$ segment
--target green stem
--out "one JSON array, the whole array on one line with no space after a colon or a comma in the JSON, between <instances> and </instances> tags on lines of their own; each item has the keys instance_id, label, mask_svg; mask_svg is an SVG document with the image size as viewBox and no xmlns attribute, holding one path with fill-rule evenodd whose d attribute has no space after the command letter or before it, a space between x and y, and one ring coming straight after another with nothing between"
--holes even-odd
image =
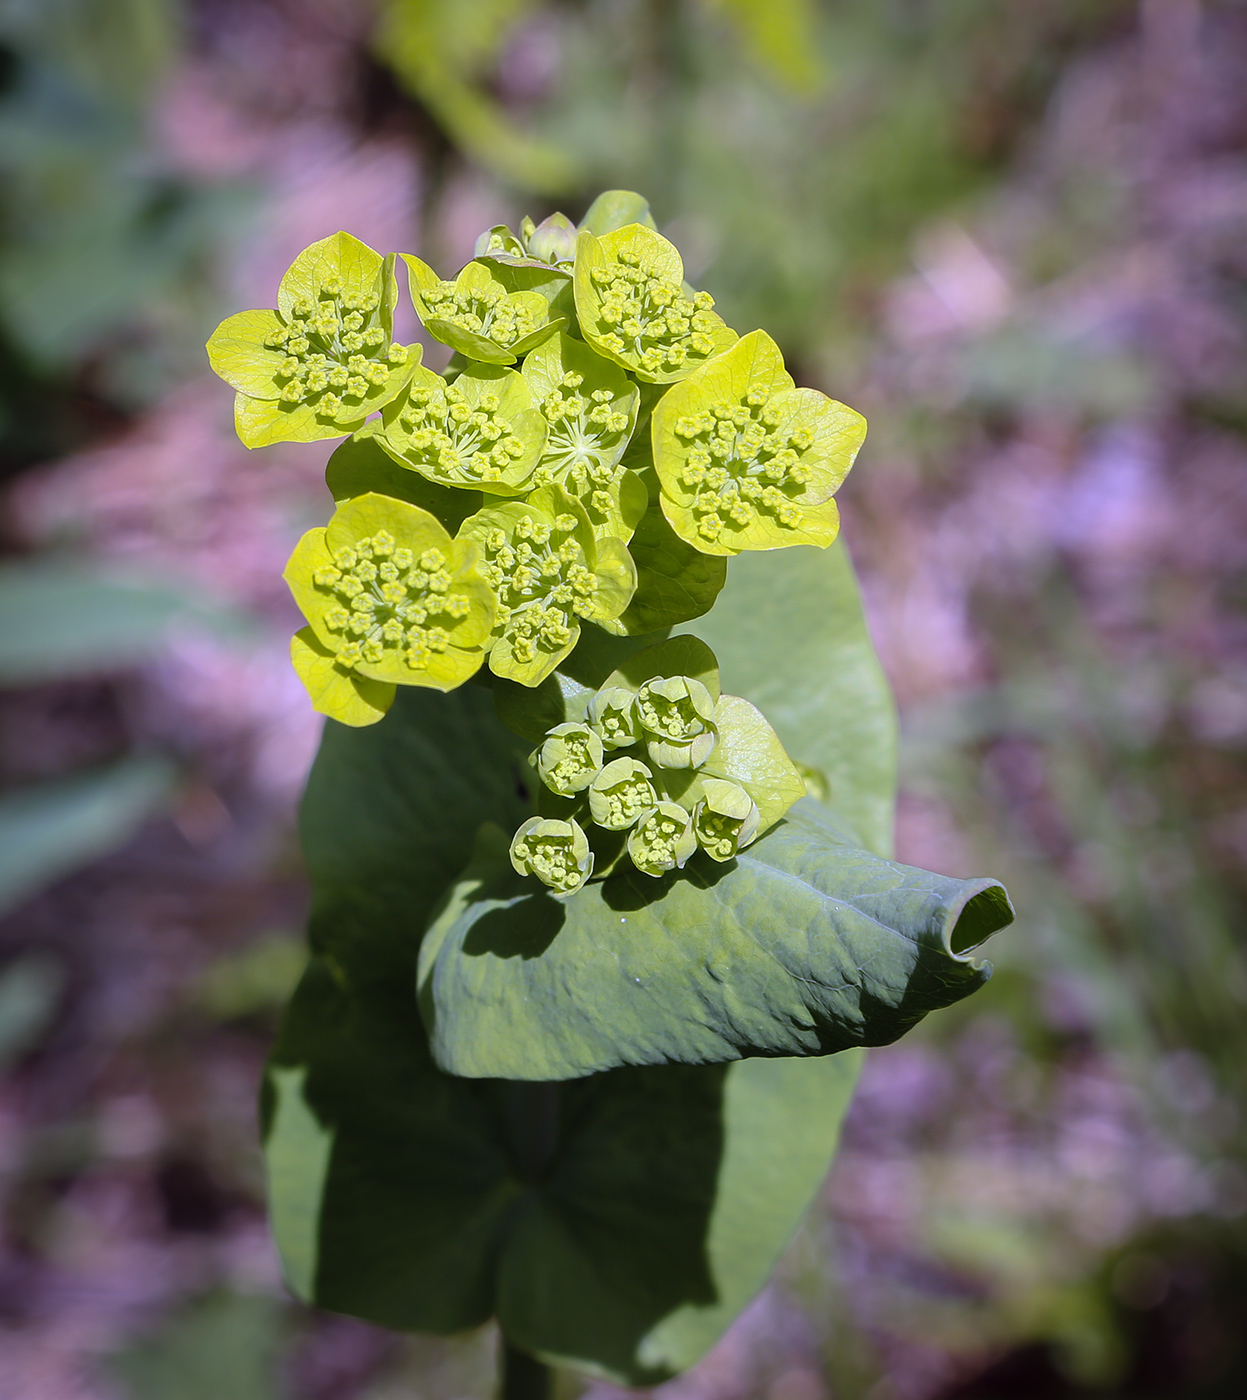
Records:
<instances>
[{"instance_id":1,"label":"green stem","mask_svg":"<svg viewBox=\"0 0 1247 1400\"><path fill-rule=\"evenodd\" d=\"M503 1341L501 1357L501 1370L498 1400L551 1400L553 1374L550 1368L527 1353L517 1348L508 1341Z\"/></svg>"}]
</instances>

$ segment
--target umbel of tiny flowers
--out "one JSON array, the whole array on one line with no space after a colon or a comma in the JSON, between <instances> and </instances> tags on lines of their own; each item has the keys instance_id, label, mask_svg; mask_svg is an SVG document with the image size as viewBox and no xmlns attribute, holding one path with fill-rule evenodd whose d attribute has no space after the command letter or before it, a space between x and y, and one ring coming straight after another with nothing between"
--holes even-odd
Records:
<instances>
[{"instance_id":1,"label":"umbel of tiny flowers","mask_svg":"<svg viewBox=\"0 0 1247 1400\"><path fill-rule=\"evenodd\" d=\"M544 341L527 356L522 371L547 426L545 444L532 477L534 485L558 484L581 503L599 539L609 536L628 542L650 502L643 479L620 463L636 424L640 392L619 366L600 357L581 341L560 333Z\"/></svg>"},{"instance_id":2,"label":"umbel of tiny flowers","mask_svg":"<svg viewBox=\"0 0 1247 1400\"><path fill-rule=\"evenodd\" d=\"M422 368L416 371L405 392L382 411L383 427L375 439L395 461L440 484L508 496L525 492L546 442L546 421L537 406L528 381L517 371L493 364L472 364L449 385L442 376Z\"/></svg>"},{"instance_id":3,"label":"umbel of tiny flowers","mask_svg":"<svg viewBox=\"0 0 1247 1400\"><path fill-rule=\"evenodd\" d=\"M530 687L539 685L572 650L579 638L582 620L609 627L626 608L636 588L636 570L623 542L612 538L597 540L584 510L561 487L551 486L535 489L525 500L489 505L463 522L459 536L477 540L483 557L482 572L499 598L489 665L494 674Z\"/></svg>"},{"instance_id":4,"label":"umbel of tiny flowers","mask_svg":"<svg viewBox=\"0 0 1247 1400\"><path fill-rule=\"evenodd\" d=\"M470 359L487 363L512 364L565 323L565 317L552 317L549 301L535 290L509 290L497 271L484 261L470 261L453 280L440 279L427 264L410 254L403 255L408 268L412 300L428 333Z\"/></svg>"},{"instance_id":5,"label":"umbel of tiny flowers","mask_svg":"<svg viewBox=\"0 0 1247 1400\"><path fill-rule=\"evenodd\" d=\"M656 232L636 223L598 237L583 229L578 238L574 278L576 311L583 338L599 353L615 361L646 383L665 384L680 380L733 343L738 337L713 310L714 300L707 292L685 295L682 259L673 244Z\"/></svg>"},{"instance_id":6,"label":"umbel of tiny flowers","mask_svg":"<svg viewBox=\"0 0 1247 1400\"><path fill-rule=\"evenodd\" d=\"M592 873L594 860L585 832L575 820L549 819L534 816L523 823L516 833L510 848L511 863L518 874L535 876L551 889L557 897L568 897L582 887Z\"/></svg>"},{"instance_id":7,"label":"umbel of tiny flowers","mask_svg":"<svg viewBox=\"0 0 1247 1400\"><path fill-rule=\"evenodd\" d=\"M342 436L358 429L369 415L399 394L421 356L421 347L400 345L392 340L393 312L397 297L393 257L384 258L349 234L340 232L303 250L282 278L275 309L241 312L223 321L206 346L213 369L236 390L235 420L239 438L250 448L281 441L309 441Z\"/></svg>"},{"instance_id":8,"label":"umbel of tiny flowers","mask_svg":"<svg viewBox=\"0 0 1247 1400\"><path fill-rule=\"evenodd\" d=\"M669 389L654 409L651 431L654 466L660 483L662 511L677 534L701 553L725 555L803 544L828 546L838 534L838 511L833 495L846 475L866 434L865 420L853 410L812 389L796 387L772 338L758 329Z\"/></svg>"},{"instance_id":9,"label":"umbel of tiny flowers","mask_svg":"<svg viewBox=\"0 0 1247 1400\"><path fill-rule=\"evenodd\" d=\"M571 796L584 790L599 772L603 762L603 746L600 738L587 724L571 722L553 727L539 750L532 755L532 759L544 784L552 791L562 796Z\"/></svg>"},{"instance_id":10,"label":"umbel of tiny flowers","mask_svg":"<svg viewBox=\"0 0 1247 1400\"><path fill-rule=\"evenodd\" d=\"M481 665L494 620L497 599L476 568L477 549L469 540L452 539L435 517L417 506L369 492L339 506L327 527L308 531L296 547L283 575L310 626L298 635L292 658L318 710L351 726L375 722L388 708L398 683L449 691L466 681Z\"/></svg>"},{"instance_id":11,"label":"umbel of tiny flowers","mask_svg":"<svg viewBox=\"0 0 1247 1400\"><path fill-rule=\"evenodd\" d=\"M717 735L715 722L716 702L704 684L693 678L677 676L649 680L638 691L634 701L636 723L644 735L648 755L655 764L668 769L700 768L711 755Z\"/></svg>"},{"instance_id":12,"label":"umbel of tiny flowers","mask_svg":"<svg viewBox=\"0 0 1247 1400\"><path fill-rule=\"evenodd\" d=\"M740 697L718 694L717 669L710 650L686 637L646 649L589 698L582 721L568 721L551 728L531 759L545 787L562 799L561 818L594 827L610 833L626 833L623 850L599 843L598 877L610 875L625 855L639 872L656 877L683 867L698 848L716 862L729 861L779 819L807 788L764 716ZM679 658L702 669L700 676L650 674L657 665ZM513 859L517 870L544 878L532 861ZM645 755L619 751L635 747Z\"/></svg>"}]
</instances>

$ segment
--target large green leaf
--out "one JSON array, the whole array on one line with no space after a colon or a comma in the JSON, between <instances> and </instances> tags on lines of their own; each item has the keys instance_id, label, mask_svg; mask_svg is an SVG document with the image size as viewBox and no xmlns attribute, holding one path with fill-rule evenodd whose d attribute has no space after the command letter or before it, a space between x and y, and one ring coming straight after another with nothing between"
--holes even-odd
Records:
<instances>
[{"instance_id":1,"label":"large green leaf","mask_svg":"<svg viewBox=\"0 0 1247 1400\"><path fill-rule=\"evenodd\" d=\"M561 1080L625 1064L710 1063L754 1055L808 1055L893 1042L927 1013L969 995L991 974L968 953L1013 918L1004 890L993 880L955 880L891 862L861 849L819 804L804 798L786 819L724 867L697 856L684 870L656 880L629 868L562 901L503 867L492 877L469 871L423 942L420 959L421 1004L437 1063L454 1075Z\"/></svg>"},{"instance_id":2,"label":"large green leaf","mask_svg":"<svg viewBox=\"0 0 1247 1400\"><path fill-rule=\"evenodd\" d=\"M447 1076L433 1065L413 995L417 948L433 902L456 876L482 820L518 821L528 810L519 790L523 745L495 720L487 690L469 685L447 696L405 690L379 725L354 731L329 722L303 807L303 836L314 884L313 957L285 1019L266 1088L271 1219L292 1287L310 1302L397 1328L448 1331L476 1325L496 1313L507 1335L534 1352L633 1384L656 1381L694 1362L763 1282L824 1176L858 1068L857 1057L617 1070L556 1086L486 1083Z\"/></svg>"},{"instance_id":3,"label":"large green leaf","mask_svg":"<svg viewBox=\"0 0 1247 1400\"><path fill-rule=\"evenodd\" d=\"M727 583L709 615L678 631L693 631L710 645L719 659L723 690L750 700L770 721L793 760L818 768L827 781L830 805L849 824L865 847L884 855L891 851L896 757L895 715L890 691L867 632L856 581L844 545L839 541L825 550L804 547L740 555L730 561Z\"/></svg>"}]
</instances>

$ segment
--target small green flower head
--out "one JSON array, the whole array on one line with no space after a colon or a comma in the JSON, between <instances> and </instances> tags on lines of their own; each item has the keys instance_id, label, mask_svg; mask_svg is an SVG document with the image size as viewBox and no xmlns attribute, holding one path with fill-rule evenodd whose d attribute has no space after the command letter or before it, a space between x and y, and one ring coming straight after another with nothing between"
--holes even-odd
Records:
<instances>
[{"instance_id":1,"label":"small green flower head","mask_svg":"<svg viewBox=\"0 0 1247 1400\"><path fill-rule=\"evenodd\" d=\"M643 763L630 757L621 757L610 762L594 777L589 788L589 804L593 819L599 826L615 831L626 830L657 805L659 800L652 782L652 770Z\"/></svg>"},{"instance_id":2,"label":"small green flower head","mask_svg":"<svg viewBox=\"0 0 1247 1400\"><path fill-rule=\"evenodd\" d=\"M648 754L653 762L664 768L699 768L713 751L716 739L715 713L716 702L704 684L690 677L677 676L668 678L655 678L642 685L635 698L635 715L644 734Z\"/></svg>"},{"instance_id":3,"label":"small green flower head","mask_svg":"<svg viewBox=\"0 0 1247 1400\"><path fill-rule=\"evenodd\" d=\"M238 391L235 409L236 427L245 446L256 447L279 441L311 441L350 434L401 391L421 357L421 346L403 346L392 340L393 310L398 296L392 262L344 232L305 248L280 281L277 310L244 311L223 321L206 346L213 369Z\"/></svg>"},{"instance_id":4,"label":"small green flower head","mask_svg":"<svg viewBox=\"0 0 1247 1400\"><path fill-rule=\"evenodd\" d=\"M448 385L441 376L422 368L414 377L407 393L387 407L382 418L384 426L377 440L395 460L440 484L514 496L526 488L546 441L546 425L525 378L516 371L493 365L472 365Z\"/></svg>"},{"instance_id":5,"label":"small green flower head","mask_svg":"<svg viewBox=\"0 0 1247 1400\"><path fill-rule=\"evenodd\" d=\"M589 702L587 717L590 724L601 737L605 748L612 749L630 746L638 739L638 730L634 712L635 692L624 687L610 687L597 691Z\"/></svg>"},{"instance_id":6,"label":"small green flower head","mask_svg":"<svg viewBox=\"0 0 1247 1400\"><path fill-rule=\"evenodd\" d=\"M581 723L564 723L551 729L541 747L532 757L542 782L552 791L569 798L587 788L602 768L604 756L602 740L588 725Z\"/></svg>"},{"instance_id":7,"label":"small green flower head","mask_svg":"<svg viewBox=\"0 0 1247 1400\"><path fill-rule=\"evenodd\" d=\"M476 568L477 551L470 542L452 539L434 516L419 507L369 492L340 505L326 528L308 531L297 546L283 574L316 639L342 669L374 681L429 687L448 692L466 681L481 665L494 620L496 599Z\"/></svg>"},{"instance_id":8,"label":"small green flower head","mask_svg":"<svg viewBox=\"0 0 1247 1400\"><path fill-rule=\"evenodd\" d=\"M806 544L826 547L838 533L838 509L832 498L850 468L865 435L865 420L855 411L814 390L795 388L773 339L759 329L667 392L654 409L652 424L654 463L660 481L662 510L678 536L701 552L717 556Z\"/></svg>"},{"instance_id":9,"label":"small green flower head","mask_svg":"<svg viewBox=\"0 0 1247 1400\"><path fill-rule=\"evenodd\" d=\"M659 234L639 224L631 224L599 237L584 229L579 235L574 279L576 309L583 336L590 345L646 382L663 384L681 380L738 338L713 310L714 300L708 293L684 294L683 264L676 248Z\"/></svg>"},{"instance_id":10,"label":"small green flower head","mask_svg":"<svg viewBox=\"0 0 1247 1400\"><path fill-rule=\"evenodd\" d=\"M548 339L529 354L522 370L548 427L545 448L532 477L535 484L559 484L580 502L599 537L611 536L628 542L647 507L649 497L642 479L619 464L635 426L640 393L617 365L597 355L583 343L561 333Z\"/></svg>"},{"instance_id":11,"label":"small green flower head","mask_svg":"<svg viewBox=\"0 0 1247 1400\"><path fill-rule=\"evenodd\" d=\"M562 820L533 817L523 823L516 832L510 847L511 863L518 874L536 876L559 897L568 897L582 887L592 872L594 858L583 830L575 820Z\"/></svg>"},{"instance_id":12,"label":"small green flower head","mask_svg":"<svg viewBox=\"0 0 1247 1400\"><path fill-rule=\"evenodd\" d=\"M705 778L700 781L704 797L696 806L693 816L693 829L698 843L712 859L721 862L730 860L757 836L760 824L759 810L747 792L737 783L721 779Z\"/></svg>"},{"instance_id":13,"label":"small green flower head","mask_svg":"<svg viewBox=\"0 0 1247 1400\"><path fill-rule=\"evenodd\" d=\"M627 839L627 851L637 869L646 874L657 877L675 868L682 868L697 848L697 839L693 832L690 814L675 803L663 800L639 821Z\"/></svg>"},{"instance_id":14,"label":"small green flower head","mask_svg":"<svg viewBox=\"0 0 1247 1400\"><path fill-rule=\"evenodd\" d=\"M549 302L538 291L509 291L487 262L470 261L453 281L439 279L429 266L413 255L403 254L408 267L412 299L424 325L431 335L470 359L495 364L512 364L562 324L562 319L551 320Z\"/></svg>"},{"instance_id":15,"label":"small green flower head","mask_svg":"<svg viewBox=\"0 0 1247 1400\"><path fill-rule=\"evenodd\" d=\"M625 545L617 539L597 540L582 508L558 486L537 488L526 500L489 505L464 522L459 535L477 541L484 559L482 571L500 600L490 660L493 673L529 687L539 685L577 644L582 620L610 624L625 609L636 587L636 572Z\"/></svg>"}]
</instances>

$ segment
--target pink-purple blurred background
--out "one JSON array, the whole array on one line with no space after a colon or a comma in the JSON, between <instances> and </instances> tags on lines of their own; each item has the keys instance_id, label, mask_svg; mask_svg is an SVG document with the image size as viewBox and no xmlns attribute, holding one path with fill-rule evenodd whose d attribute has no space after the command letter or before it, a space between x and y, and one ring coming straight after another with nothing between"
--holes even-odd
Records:
<instances>
[{"instance_id":1,"label":"pink-purple blurred background","mask_svg":"<svg viewBox=\"0 0 1247 1400\"><path fill-rule=\"evenodd\" d=\"M207 371L202 340L225 313L270 304L279 274L303 246L338 229L454 270L487 226L561 208L576 218L601 187L638 188L732 324L772 330L799 378L867 412L872 434L840 499L874 635L901 705L903 739L898 855L949 874L1001 876L1021 916L991 947L998 974L983 992L871 1058L832 1180L769 1288L699 1368L657 1392L669 1400L959 1400L1239 1396L1247 1385L1247 973L1243 935L1247 805L1247 5L1187 0L280 0L5 0L0 13L0 1036L0 1400L452 1400L490 1393L493 1338L407 1339L297 1306L284 1292L264 1221L255 1120L257 1077L280 1005L298 973L305 888L292 821L320 729L285 658L296 615L279 575L293 540L325 514L324 443L247 453L232 436L230 392Z\"/></svg>"}]
</instances>

